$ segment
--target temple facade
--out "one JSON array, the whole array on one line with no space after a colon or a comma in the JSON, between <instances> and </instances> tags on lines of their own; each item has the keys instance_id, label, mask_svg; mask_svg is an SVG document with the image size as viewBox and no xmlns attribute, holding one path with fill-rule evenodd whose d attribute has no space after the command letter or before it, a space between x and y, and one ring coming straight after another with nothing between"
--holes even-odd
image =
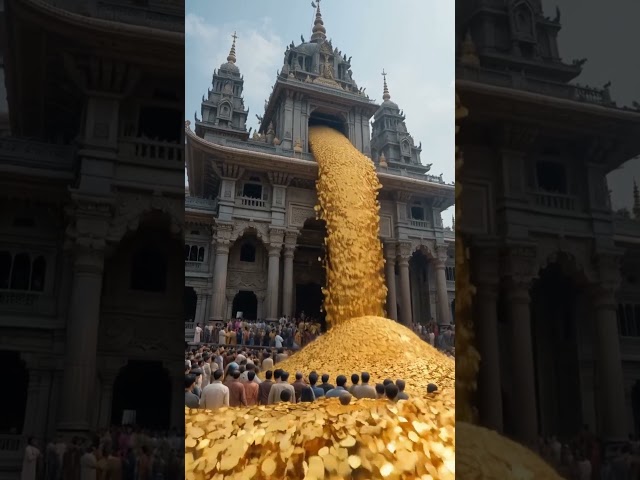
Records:
<instances>
[{"instance_id":1,"label":"temple facade","mask_svg":"<svg viewBox=\"0 0 640 480\"><path fill-rule=\"evenodd\" d=\"M374 162L383 188L380 192L380 237L384 247L388 293L386 315L406 325L433 319L444 325L452 322L455 287L453 230L442 226L441 212L454 204L454 186L428 173L431 166L421 163L421 147L408 132L404 115L391 98L385 75L382 104L378 104L365 95L354 79L349 58L328 40L319 5L310 39L298 45L290 44L284 53L284 62L260 117L260 128L252 134L245 126L249 112L243 101L243 80L236 51L236 34L227 60L213 74L211 87L203 97L200 116L186 126L186 155L188 182L185 224L185 337L191 340L194 322L202 324L233 318L241 311L245 318L273 320L302 313L320 318L325 281L323 268L325 225L315 216L317 165L308 148L308 126L327 125L345 134L356 148Z\"/></svg>"},{"instance_id":2,"label":"temple facade","mask_svg":"<svg viewBox=\"0 0 640 480\"><path fill-rule=\"evenodd\" d=\"M619 215L611 211L606 174L640 153L640 110L618 106L610 96L609 84L594 89L574 82L586 60L562 61L556 38L561 27L559 9L554 18L544 16L540 0L483 0L465 3L456 12L457 51L456 90L469 115L461 124L458 143L464 157L462 205L465 217L458 220L458 232L469 243L474 285L477 290L474 300L477 348L482 356L478 396L481 423L530 444L540 435L572 436L585 424L607 440L625 440L630 432L640 433L640 254L640 200L636 191L634 212Z\"/></svg>"},{"instance_id":3,"label":"temple facade","mask_svg":"<svg viewBox=\"0 0 640 480\"><path fill-rule=\"evenodd\" d=\"M160 1L139 2L10 0L3 2L1 16L3 71L0 152L0 354L6 386L10 390L0 422L0 478L16 478L21 467L26 437L37 436L41 445L56 434L81 435L121 422L125 410L136 411L136 422L151 428L183 427L182 305L183 264L181 255L184 199L183 114L184 12L182 2Z\"/></svg>"}]
</instances>

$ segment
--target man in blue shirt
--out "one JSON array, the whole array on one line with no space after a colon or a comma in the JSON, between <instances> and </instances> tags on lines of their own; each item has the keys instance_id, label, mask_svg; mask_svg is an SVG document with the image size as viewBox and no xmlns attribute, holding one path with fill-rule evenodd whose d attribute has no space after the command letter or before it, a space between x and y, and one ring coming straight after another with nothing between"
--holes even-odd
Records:
<instances>
[{"instance_id":1,"label":"man in blue shirt","mask_svg":"<svg viewBox=\"0 0 640 480\"><path fill-rule=\"evenodd\" d=\"M347 379L344 375L339 375L336 380L337 386L333 389L330 390L324 395L328 398L335 398L340 397L340 395L344 393L348 393L345 387Z\"/></svg>"},{"instance_id":2,"label":"man in blue shirt","mask_svg":"<svg viewBox=\"0 0 640 480\"><path fill-rule=\"evenodd\" d=\"M314 393L316 399L325 395L325 394L324 390L320 387L316 385L318 380L318 376L317 373L313 372L309 375L309 382L312 389Z\"/></svg>"}]
</instances>

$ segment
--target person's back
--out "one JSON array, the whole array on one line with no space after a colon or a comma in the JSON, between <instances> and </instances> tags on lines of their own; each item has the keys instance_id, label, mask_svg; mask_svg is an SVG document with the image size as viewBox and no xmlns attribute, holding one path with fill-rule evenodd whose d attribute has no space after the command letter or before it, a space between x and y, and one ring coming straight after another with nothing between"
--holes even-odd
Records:
<instances>
[{"instance_id":1,"label":"person's back","mask_svg":"<svg viewBox=\"0 0 640 480\"><path fill-rule=\"evenodd\" d=\"M347 380L345 376L339 375L336 379L337 386L330 390L325 393L325 397L330 398L336 398L345 392L348 393L345 387Z\"/></svg>"},{"instance_id":2,"label":"person's back","mask_svg":"<svg viewBox=\"0 0 640 480\"><path fill-rule=\"evenodd\" d=\"M304 381L303 380L303 375L299 372L297 373L296 374L296 379L294 383L292 385L294 389L295 395L295 402L299 404L301 396L303 390L306 385Z\"/></svg>"},{"instance_id":3,"label":"person's back","mask_svg":"<svg viewBox=\"0 0 640 480\"><path fill-rule=\"evenodd\" d=\"M123 480L122 469L122 463L120 458L112 454L107 459L105 480ZM151 478L150 473L147 478ZM141 476L140 479L146 479Z\"/></svg>"},{"instance_id":4,"label":"person's back","mask_svg":"<svg viewBox=\"0 0 640 480\"><path fill-rule=\"evenodd\" d=\"M229 405L233 407L247 406L245 387L239 380L240 374L239 370L234 370L232 375L233 379L228 385L229 389Z\"/></svg>"},{"instance_id":5,"label":"person's back","mask_svg":"<svg viewBox=\"0 0 640 480\"><path fill-rule=\"evenodd\" d=\"M323 383L319 386L324 390L325 394L330 390L335 389L334 385L330 384L329 382L329 378L330 378L328 374L323 374L321 379Z\"/></svg>"},{"instance_id":6,"label":"person's back","mask_svg":"<svg viewBox=\"0 0 640 480\"><path fill-rule=\"evenodd\" d=\"M312 390L316 399L325 395L325 391L319 386L317 384L318 377L316 373L312 372L309 376L309 382Z\"/></svg>"},{"instance_id":7,"label":"person's back","mask_svg":"<svg viewBox=\"0 0 640 480\"><path fill-rule=\"evenodd\" d=\"M366 372L361 373L361 384L354 386L352 394L355 398L359 399L364 398L376 399L377 397L376 391L374 387L369 385L370 375Z\"/></svg>"},{"instance_id":8,"label":"person's back","mask_svg":"<svg viewBox=\"0 0 640 480\"><path fill-rule=\"evenodd\" d=\"M272 370L274 365L274 361L270 355L265 355L265 357L262 362L262 371L265 371Z\"/></svg>"},{"instance_id":9,"label":"person's back","mask_svg":"<svg viewBox=\"0 0 640 480\"><path fill-rule=\"evenodd\" d=\"M229 406L229 388L221 382L222 374L222 370L216 370L213 374L213 382L203 389L200 401L200 408L215 409L227 406Z\"/></svg>"},{"instance_id":10,"label":"person's back","mask_svg":"<svg viewBox=\"0 0 640 480\"><path fill-rule=\"evenodd\" d=\"M254 406L258 404L259 388L259 383L254 382L255 374L251 369L248 373L248 377L247 381L243 383L245 388L246 400L248 406Z\"/></svg>"},{"instance_id":11,"label":"person's back","mask_svg":"<svg viewBox=\"0 0 640 480\"><path fill-rule=\"evenodd\" d=\"M273 372L270 370L265 371L265 380L259 385L258 398L258 403L261 405L268 405L269 394L271 389L273 385L272 376Z\"/></svg>"}]
</instances>

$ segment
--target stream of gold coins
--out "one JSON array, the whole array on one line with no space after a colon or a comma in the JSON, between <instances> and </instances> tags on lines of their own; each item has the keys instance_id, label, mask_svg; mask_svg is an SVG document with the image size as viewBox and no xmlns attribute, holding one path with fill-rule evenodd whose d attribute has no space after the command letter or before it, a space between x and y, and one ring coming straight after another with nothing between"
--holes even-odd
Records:
<instances>
[{"instance_id":1,"label":"stream of gold coins","mask_svg":"<svg viewBox=\"0 0 640 480\"><path fill-rule=\"evenodd\" d=\"M383 400L353 399L347 406L334 398L308 403L240 408L225 408L214 411L186 410L185 467L187 480L258 479L394 479L446 480L455 478L455 362L429 345L404 326L382 317L386 291L383 274L384 261L379 236L379 206L377 195L380 185L372 162L353 147L342 134L327 127L310 127L310 146L319 166L317 214L327 225L326 288L324 306L331 329L278 366L292 373L329 373L333 382L338 375L369 371L372 384L387 379L404 379L411 399L394 403ZM425 388L430 383L437 384L438 391L428 394Z\"/></svg>"}]
</instances>

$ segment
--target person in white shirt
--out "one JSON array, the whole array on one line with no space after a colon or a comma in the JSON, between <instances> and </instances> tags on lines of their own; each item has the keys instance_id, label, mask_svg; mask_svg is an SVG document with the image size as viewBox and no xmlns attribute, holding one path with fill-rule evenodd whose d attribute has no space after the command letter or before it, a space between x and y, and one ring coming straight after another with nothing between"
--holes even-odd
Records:
<instances>
[{"instance_id":1,"label":"person in white shirt","mask_svg":"<svg viewBox=\"0 0 640 480\"><path fill-rule=\"evenodd\" d=\"M218 342L218 343L222 345L226 344L226 330L223 328L221 328L218 334L219 337Z\"/></svg>"},{"instance_id":2,"label":"person in white shirt","mask_svg":"<svg viewBox=\"0 0 640 480\"><path fill-rule=\"evenodd\" d=\"M203 331L203 329L201 328L199 323L197 323L195 329L194 338L193 342L196 344L199 344L201 340L201 334Z\"/></svg>"},{"instance_id":3,"label":"person in white shirt","mask_svg":"<svg viewBox=\"0 0 640 480\"><path fill-rule=\"evenodd\" d=\"M256 368L254 363L247 363L246 368L246 369L242 374L241 372L240 381L243 382L249 382L248 375L251 370L255 373ZM258 378L257 373L254 378L253 382L258 384L262 383L262 380Z\"/></svg>"},{"instance_id":4,"label":"person in white shirt","mask_svg":"<svg viewBox=\"0 0 640 480\"><path fill-rule=\"evenodd\" d=\"M283 339L280 335L278 332L274 338L276 348L282 348L283 346Z\"/></svg>"},{"instance_id":5,"label":"person in white shirt","mask_svg":"<svg viewBox=\"0 0 640 480\"><path fill-rule=\"evenodd\" d=\"M213 374L213 382L203 389L200 400L200 408L209 409L216 409L229 406L229 389L226 385L222 384L221 379L223 374L223 370L216 370Z\"/></svg>"}]
</instances>

